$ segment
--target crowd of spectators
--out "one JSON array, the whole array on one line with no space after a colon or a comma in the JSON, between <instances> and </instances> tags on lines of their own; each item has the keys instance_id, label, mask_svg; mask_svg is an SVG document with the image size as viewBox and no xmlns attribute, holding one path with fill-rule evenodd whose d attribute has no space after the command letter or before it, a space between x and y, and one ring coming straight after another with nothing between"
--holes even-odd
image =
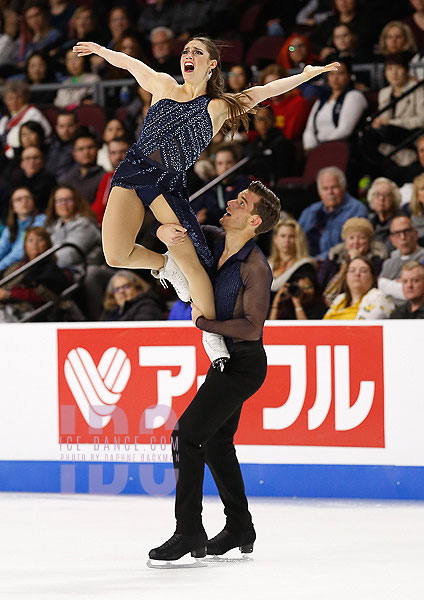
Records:
<instances>
[{"instance_id":1,"label":"crowd of spectators","mask_svg":"<svg viewBox=\"0 0 424 600\"><path fill-rule=\"evenodd\" d=\"M288 4L266 0L136 0L112 3L25 0L0 0L0 280L29 262L55 244L70 243L35 269L0 286L0 321L17 321L52 299L55 308L39 318L71 320L134 320L190 317L190 307L174 300L173 292L161 290L147 272L118 271L107 266L102 253L100 230L112 174L139 134L152 98L129 74L110 65L98 56L79 57L71 51L76 41L94 41L148 63L153 68L180 78L179 53L190 36L202 33L222 41L222 60L228 92L234 93L298 72L306 65L340 61L340 69L266 102L249 115L249 130L240 129L233 138L220 131L187 174L191 195L248 156L247 164L192 201L200 223L218 225L228 202L257 178L272 188L282 200L281 221L271 234L258 241L268 257L274 276L269 319L364 319L424 318L424 85L424 0L399 0L393 4L378 0L297 0ZM164 251L152 233L149 216L137 240L153 250ZM345 163L330 149L335 142L343 142L348 158ZM73 297L65 296L67 287L77 283Z\"/></svg>"}]
</instances>

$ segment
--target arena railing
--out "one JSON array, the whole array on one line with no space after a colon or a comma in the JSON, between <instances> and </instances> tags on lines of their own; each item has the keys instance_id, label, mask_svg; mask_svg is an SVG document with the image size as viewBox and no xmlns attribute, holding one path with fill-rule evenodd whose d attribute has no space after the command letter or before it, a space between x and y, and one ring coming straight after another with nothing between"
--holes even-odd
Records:
<instances>
[{"instance_id":1,"label":"arena railing","mask_svg":"<svg viewBox=\"0 0 424 600\"><path fill-rule=\"evenodd\" d=\"M73 282L59 294L55 300L48 301L25 315L19 322L29 322L34 320L54 307L62 300L68 298L76 292L81 287L86 275L86 257L83 251L76 244L69 242L58 244L47 250L15 271L14 271L0 280L0 288L21 275L31 272L36 267L53 255L59 250L66 247L71 247L78 253L82 260L82 269L78 275L78 279Z\"/></svg>"}]
</instances>

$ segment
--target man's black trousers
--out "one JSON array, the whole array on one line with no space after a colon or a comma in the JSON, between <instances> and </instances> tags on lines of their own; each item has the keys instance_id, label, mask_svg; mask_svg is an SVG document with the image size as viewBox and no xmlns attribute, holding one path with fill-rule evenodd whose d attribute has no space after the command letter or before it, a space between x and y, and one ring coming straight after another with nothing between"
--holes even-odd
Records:
<instances>
[{"instance_id":1,"label":"man's black trousers","mask_svg":"<svg viewBox=\"0 0 424 600\"><path fill-rule=\"evenodd\" d=\"M267 367L265 352L261 341L235 343L230 350L230 358L223 372L210 368L203 384L190 404L179 420L172 434L174 468L177 482L176 487L175 513L177 522L176 532L192 535L203 531L201 515L204 472L204 465L207 464L213 476L223 503L226 517L226 527L235 532L243 531L252 526L244 485L233 442L234 435L237 429L243 403L260 388L265 379Z\"/></svg>"}]
</instances>

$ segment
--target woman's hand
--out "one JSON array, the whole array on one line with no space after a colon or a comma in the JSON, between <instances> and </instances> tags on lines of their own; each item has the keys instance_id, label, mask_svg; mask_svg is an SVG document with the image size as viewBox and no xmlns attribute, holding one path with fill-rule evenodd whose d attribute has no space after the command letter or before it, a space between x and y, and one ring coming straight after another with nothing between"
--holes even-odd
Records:
<instances>
[{"instance_id":1,"label":"woman's hand","mask_svg":"<svg viewBox=\"0 0 424 600\"><path fill-rule=\"evenodd\" d=\"M103 49L103 47L96 43L92 42L85 42L79 41L73 48L73 52L80 56L87 56L91 54L95 54L100 56Z\"/></svg>"},{"instance_id":2,"label":"woman's hand","mask_svg":"<svg viewBox=\"0 0 424 600\"><path fill-rule=\"evenodd\" d=\"M303 68L303 73L307 75L311 78L322 74L323 73L333 71L337 71L340 65L340 62L334 62L324 66L314 66L308 65Z\"/></svg>"},{"instance_id":3,"label":"woman's hand","mask_svg":"<svg viewBox=\"0 0 424 600\"><path fill-rule=\"evenodd\" d=\"M179 224L164 224L159 227L156 234L159 240L163 242L167 247L174 246L178 245L184 242L187 238L187 230Z\"/></svg>"}]
</instances>

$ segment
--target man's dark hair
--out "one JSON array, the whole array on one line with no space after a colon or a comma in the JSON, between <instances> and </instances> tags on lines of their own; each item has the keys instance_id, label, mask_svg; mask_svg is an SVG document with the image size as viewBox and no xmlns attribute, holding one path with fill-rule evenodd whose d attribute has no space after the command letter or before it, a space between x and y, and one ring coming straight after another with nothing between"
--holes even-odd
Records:
<instances>
[{"instance_id":1,"label":"man's dark hair","mask_svg":"<svg viewBox=\"0 0 424 600\"><path fill-rule=\"evenodd\" d=\"M82 127L79 127L76 133L73 141L73 145L75 145L78 139L83 138L90 138L96 145L98 148L98 144L97 137L89 128L85 126L80 126Z\"/></svg>"},{"instance_id":2,"label":"man's dark hair","mask_svg":"<svg viewBox=\"0 0 424 600\"><path fill-rule=\"evenodd\" d=\"M258 234L264 233L274 228L280 218L280 212L281 206L280 199L268 188L261 181L254 181L249 185L248 190L257 195L260 198L255 204L251 214L256 214L260 216L263 222L256 228L255 233Z\"/></svg>"},{"instance_id":3,"label":"man's dark hair","mask_svg":"<svg viewBox=\"0 0 424 600\"><path fill-rule=\"evenodd\" d=\"M120 137L115 137L110 140L109 139L108 145L112 142L121 142L125 143L129 146L130 146L130 142L127 136L118 136Z\"/></svg>"},{"instance_id":4,"label":"man's dark hair","mask_svg":"<svg viewBox=\"0 0 424 600\"><path fill-rule=\"evenodd\" d=\"M56 122L57 124L57 119L61 116L71 116L74 120L75 123L78 123L78 119L76 114L75 112L71 110L62 109L58 111L56 118Z\"/></svg>"},{"instance_id":5,"label":"man's dark hair","mask_svg":"<svg viewBox=\"0 0 424 600\"><path fill-rule=\"evenodd\" d=\"M409 62L411 58L411 54L407 52L400 52L398 53L390 54L386 56L384 62L385 66L392 65L402 66L405 70L409 70Z\"/></svg>"}]
</instances>

